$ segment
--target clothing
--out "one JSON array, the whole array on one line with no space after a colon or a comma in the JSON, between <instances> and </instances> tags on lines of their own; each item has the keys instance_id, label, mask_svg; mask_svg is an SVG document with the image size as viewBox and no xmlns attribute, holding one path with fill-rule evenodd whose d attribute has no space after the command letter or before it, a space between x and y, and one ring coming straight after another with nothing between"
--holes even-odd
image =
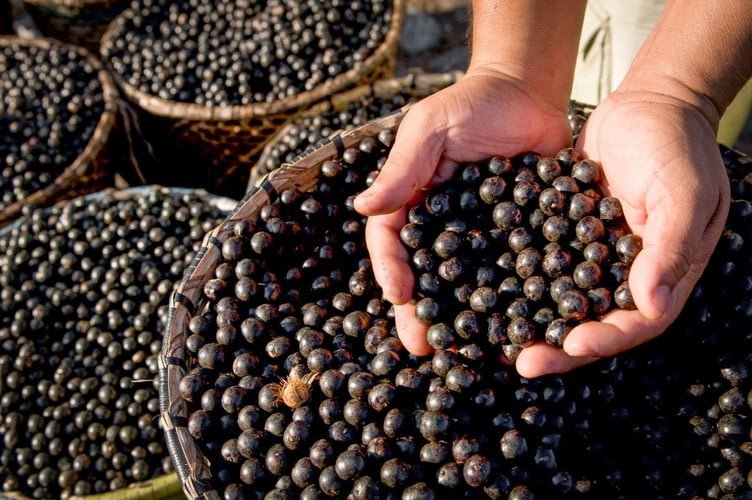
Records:
<instances>
[{"instance_id":1,"label":"clothing","mask_svg":"<svg viewBox=\"0 0 752 500\"><path fill-rule=\"evenodd\" d=\"M572 97L576 101L594 105L600 103L620 84L627 72L635 55L657 21L667 0L589 0L587 3L574 78ZM752 79L739 93L736 98L727 109L719 126L718 141L726 146L733 147L743 128L752 107Z\"/></svg>"}]
</instances>

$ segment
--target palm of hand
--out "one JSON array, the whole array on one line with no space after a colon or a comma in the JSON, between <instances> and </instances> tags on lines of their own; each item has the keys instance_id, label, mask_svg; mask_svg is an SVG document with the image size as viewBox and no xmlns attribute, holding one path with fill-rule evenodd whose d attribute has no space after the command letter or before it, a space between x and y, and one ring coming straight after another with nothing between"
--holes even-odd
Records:
<instances>
[{"instance_id":1,"label":"palm of hand","mask_svg":"<svg viewBox=\"0 0 752 500\"><path fill-rule=\"evenodd\" d=\"M642 343L662 333L677 316L705 266L720 235L728 208L728 184L713 130L708 121L699 111L684 104L661 96L657 100L645 95L635 99L616 94L599 106L588 121L577 146L587 157L602 163L604 174L604 190L621 201L625 216L631 230L643 238L644 248L632 266L629 281L638 311L614 311L598 322L586 323L574 329L565 342L563 351L540 345L524 350L517 362L518 370L526 376L565 371L591 361L596 357L612 355Z\"/></svg>"}]
</instances>

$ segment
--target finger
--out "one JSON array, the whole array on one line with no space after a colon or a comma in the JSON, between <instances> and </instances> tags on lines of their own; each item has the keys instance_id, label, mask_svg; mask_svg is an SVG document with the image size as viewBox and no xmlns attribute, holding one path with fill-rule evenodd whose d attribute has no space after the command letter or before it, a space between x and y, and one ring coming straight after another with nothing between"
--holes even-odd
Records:
<instances>
[{"instance_id":1,"label":"finger","mask_svg":"<svg viewBox=\"0 0 752 500\"><path fill-rule=\"evenodd\" d=\"M614 310L598 321L587 322L577 326L569 333L564 342L563 348L566 353L572 356L589 356L606 357L614 355L637 346L659 335L670 323L670 318L665 316L658 320L651 320L647 318L639 311Z\"/></svg>"},{"instance_id":2,"label":"finger","mask_svg":"<svg viewBox=\"0 0 752 500\"><path fill-rule=\"evenodd\" d=\"M415 316L415 305L411 303L400 305L394 305L395 324L397 328L399 338L406 349L411 353L415 355L422 356L430 354L433 350L427 341L427 326L418 322Z\"/></svg>"},{"instance_id":3,"label":"finger","mask_svg":"<svg viewBox=\"0 0 752 500\"><path fill-rule=\"evenodd\" d=\"M399 232L406 220L406 208L390 214L369 217L366 223L365 234L367 248L370 256L375 279L381 288L384 298L393 304L398 305L404 304L409 301L412 296L414 281L413 274L408 262L408 253L399 238Z\"/></svg>"},{"instance_id":4,"label":"finger","mask_svg":"<svg viewBox=\"0 0 752 500\"><path fill-rule=\"evenodd\" d=\"M519 354L515 364L518 372L521 376L528 378L533 378L548 374L560 373L564 373L599 359L596 357L575 357L570 355L558 348L547 345L543 343L536 343L522 350Z\"/></svg>"},{"instance_id":5,"label":"finger","mask_svg":"<svg viewBox=\"0 0 752 500\"><path fill-rule=\"evenodd\" d=\"M408 111L399 127L389 156L373 184L355 199L355 209L363 215L374 215L392 212L404 205L416 191L426 186L434 174L444 150L445 120L441 119L442 113L437 111L436 107L422 101Z\"/></svg>"},{"instance_id":6,"label":"finger","mask_svg":"<svg viewBox=\"0 0 752 500\"><path fill-rule=\"evenodd\" d=\"M643 249L633 262L629 277L629 285L637 307L646 318L655 320L666 314L675 315L701 274L710 254L702 251L702 241L717 241L723 226L716 215L719 211L720 192L711 197L691 186L675 194L665 194L654 208L648 207L648 214L643 231Z\"/></svg>"}]
</instances>

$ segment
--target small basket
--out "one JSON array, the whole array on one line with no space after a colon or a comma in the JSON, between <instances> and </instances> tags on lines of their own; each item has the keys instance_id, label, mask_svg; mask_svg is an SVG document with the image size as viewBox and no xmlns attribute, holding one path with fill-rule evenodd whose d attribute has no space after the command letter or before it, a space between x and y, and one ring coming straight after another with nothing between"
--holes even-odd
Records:
<instances>
[{"instance_id":1,"label":"small basket","mask_svg":"<svg viewBox=\"0 0 752 500\"><path fill-rule=\"evenodd\" d=\"M302 157L298 161L270 173L258 187L249 191L231 215L215 229L206 235L193 263L186 271L184 279L179 283L170 303L170 308L159 366L161 422L170 455L183 487L184 492L188 498L219 499L220 495L210 485L211 472L208 461L195 443L187 428L188 408L179 391L179 382L186 372L185 351L187 324L193 314L201 310L203 304L201 291L205 283L214 276L214 270L222 260L221 250L222 242L232 235L234 222L241 220L255 220L263 207L273 202L281 191L292 188L304 191L311 189L318 180L321 164L346 148L359 143L363 138L377 135L380 130L396 128L404 115L404 111L400 111L339 134L315 150Z\"/></svg>"},{"instance_id":2,"label":"small basket","mask_svg":"<svg viewBox=\"0 0 752 500\"><path fill-rule=\"evenodd\" d=\"M393 75L399 38L404 21L406 0L393 0L389 29L381 45L360 64L310 90L274 102L222 107L214 107L167 100L145 93L124 81L121 76L112 71L114 79L129 101L135 104L147 143L152 137L161 139L154 144L165 151L160 156L169 159L170 165L162 165L160 172L144 172L148 181L171 185L184 185L188 182L228 196L241 196L248 179L248 166L254 163L266 143L280 128L293 119L302 111L333 94L348 88ZM102 38L101 47L109 43L122 28L126 20L127 11L114 20Z\"/></svg>"},{"instance_id":3,"label":"small basket","mask_svg":"<svg viewBox=\"0 0 752 500\"><path fill-rule=\"evenodd\" d=\"M98 78L101 85L104 98L104 110L94 131L87 145L79 155L52 183L0 211L0 228L20 215L24 207L38 206L42 207L51 205L58 201L97 191L112 184L112 174L109 169L110 159L109 149L110 138L116 123L118 107L118 93L111 78L97 58L85 49L70 45L69 49L77 52L87 59L92 66L98 69ZM0 37L0 47L34 46L44 50L62 42L50 39L23 39L15 37Z\"/></svg>"},{"instance_id":4,"label":"small basket","mask_svg":"<svg viewBox=\"0 0 752 500\"><path fill-rule=\"evenodd\" d=\"M23 0L24 5L44 35L70 43L82 46L94 52L98 52L99 42L109 24L128 4L128 0Z\"/></svg>"},{"instance_id":5,"label":"small basket","mask_svg":"<svg viewBox=\"0 0 752 500\"><path fill-rule=\"evenodd\" d=\"M455 72L430 74L412 74L401 77L379 80L336 94L306 110L293 122L286 125L269 141L255 165L250 170L249 189L264 175L284 163L284 159L275 158L276 150L280 148L283 142L295 129L297 124L304 119L341 111L356 103L365 97L374 97L380 99L390 99L398 94L403 94L413 100L417 100L432 94L458 81L464 73L456 70Z\"/></svg>"}]
</instances>

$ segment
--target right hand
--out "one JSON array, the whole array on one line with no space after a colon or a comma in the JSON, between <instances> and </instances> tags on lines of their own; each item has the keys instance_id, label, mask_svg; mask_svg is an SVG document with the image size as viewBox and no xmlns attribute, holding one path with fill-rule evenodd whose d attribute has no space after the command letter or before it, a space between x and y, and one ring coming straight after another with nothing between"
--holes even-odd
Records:
<instances>
[{"instance_id":1,"label":"right hand","mask_svg":"<svg viewBox=\"0 0 752 500\"><path fill-rule=\"evenodd\" d=\"M571 144L572 134L567 118L567 103L553 103L542 93L497 67L471 67L459 82L417 103L406 114L398 130L392 150L376 181L355 199L355 207L361 214L369 216L366 228L366 240L376 280L382 289L384 298L394 304L397 330L402 343L412 354L423 355L432 352L426 338L427 327L417 321L412 300L414 284L413 273L408 262L408 255L399 238L399 231L406 222L407 208L421 199L421 190L431 188L450 179L459 164L484 160L499 155L510 157L527 150L552 156L562 148Z\"/></svg>"}]
</instances>

